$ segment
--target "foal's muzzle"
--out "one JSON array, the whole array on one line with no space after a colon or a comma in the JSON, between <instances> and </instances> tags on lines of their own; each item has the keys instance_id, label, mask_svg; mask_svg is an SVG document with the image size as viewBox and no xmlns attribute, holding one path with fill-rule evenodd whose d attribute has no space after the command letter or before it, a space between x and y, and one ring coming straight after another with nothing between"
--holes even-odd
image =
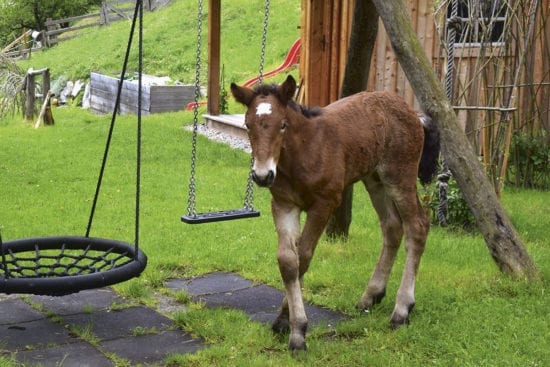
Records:
<instances>
[{"instance_id":1,"label":"foal's muzzle","mask_svg":"<svg viewBox=\"0 0 550 367\"><path fill-rule=\"evenodd\" d=\"M252 172L252 178L253 180L258 186L263 187L270 187L273 183L275 176L274 172L273 170L269 170L266 175L258 175L256 171L254 169Z\"/></svg>"}]
</instances>

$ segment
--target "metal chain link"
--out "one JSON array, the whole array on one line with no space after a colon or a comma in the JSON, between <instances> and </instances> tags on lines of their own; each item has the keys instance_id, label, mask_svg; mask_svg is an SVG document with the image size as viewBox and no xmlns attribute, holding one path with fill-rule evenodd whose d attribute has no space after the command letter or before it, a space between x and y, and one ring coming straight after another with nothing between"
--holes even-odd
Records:
<instances>
[{"instance_id":1,"label":"metal chain link","mask_svg":"<svg viewBox=\"0 0 550 367\"><path fill-rule=\"evenodd\" d=\"M268 24L269 16L270 0L265 0L265 2L263 28L261 44L260 61L259 69L258 82L261 85L263 82L263 71L265 59L265 53L267 41Z\"/></svg>"},{"instance_id":2,"label":"metal chain link","mask_svg":"<svg viewBox=\"0 0 550 367\"><path fill-rule=\"evenodd\" d=\"M265 55L267 40L268 24L269 18L270 0L265 0L263 27L262 37L261 44L260 59L258 81L260 85L263 83L263 72L265 60ZM254 159L255 158L251 157L250 162L250 167L245 196L244 203L244 207L249 210L253 210L254 196L254 186L253 182L252 171L254 163Z\"/></svg>"},{"instance_id":3,"label":"metal chain link","mask_svg":"<svg viewBox=\"0 0 550 367\"><path fill-rule=\"evenodd\" d=\"M191 154L191 169L189 183L189 192L187 204L187 216L196 216L196 209L195 205L196 201L196 188L195 183L196 161L196 149L198 130L198 108L200 96L200 80L202 37L203 0L198 0L197 25L197 40L195 73L195 92L194 99L193 122L192 147Z\"/></svg>"}]
</instances>

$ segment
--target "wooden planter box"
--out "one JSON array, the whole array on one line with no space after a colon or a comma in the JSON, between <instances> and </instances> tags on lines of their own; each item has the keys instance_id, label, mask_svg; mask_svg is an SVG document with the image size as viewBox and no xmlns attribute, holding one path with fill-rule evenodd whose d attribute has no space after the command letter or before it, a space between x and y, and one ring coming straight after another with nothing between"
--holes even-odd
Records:
<instances>
[{"instance_id":1,"label":"wooden planter box","mask_svg":"<svg viewBox=\"0 0 550 367\"><path fill-rule=\"evenodd\" d=\"M179 86L149 85L144 82L142 88L142 104L141 109L143 114L180 111L185 109L187 104L194 100L194 86ZM97 113L112 113L115 103L119 79L112 77L92 72L90 84L90 106L91 110ZM119 112L123 114L130 113L137 114L138 106L138 80L133 81L124 81L121 96ZM143 79L149 79L153 77L143 75Z\"/></svg>"}]
</instances>

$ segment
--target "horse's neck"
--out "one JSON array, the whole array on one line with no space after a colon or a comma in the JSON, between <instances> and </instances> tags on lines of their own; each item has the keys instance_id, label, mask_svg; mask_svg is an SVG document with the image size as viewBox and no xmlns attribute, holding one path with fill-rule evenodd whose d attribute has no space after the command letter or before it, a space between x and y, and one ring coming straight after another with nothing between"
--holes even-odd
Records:
<instances>
[{"instance_id":1,"label":"horse's neck","mask_svg":"<svg viewBox=\"0 0 550 367\"><path fill-rule=\"evenodd\" d=\"M297 160L310 156L319 150L318 141L323 139L322 136L325 132L324 125L322 121L323 117L306 117L301 112L293 111L288 116L290 123L290 128L285 137L283 155L288 155L288 158L295 162Z\"/></svg>"}]
</instances>

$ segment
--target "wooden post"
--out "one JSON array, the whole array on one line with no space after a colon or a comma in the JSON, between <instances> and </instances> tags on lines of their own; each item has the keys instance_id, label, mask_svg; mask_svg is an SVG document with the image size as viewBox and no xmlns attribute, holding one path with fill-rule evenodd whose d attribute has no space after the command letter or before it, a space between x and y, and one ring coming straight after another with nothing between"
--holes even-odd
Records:
<instances>
[{"instance_id":1,"label":"wooden post","mask_svg":"<svg viewBox=\"0 0 550 367\"><path fill-rule=\"evenodd\" d=\"M106 1L104 1L101 6L100 12L100 16L101 22L103 25L109 26L110 21L109 18L109 13Z\"/></svg>"},{"instance_id":2,"label":"wooden post","mask_svg":"<svg viewBox=\"0 0 550 367\"><path fill-rule=\"evenodd\" d=\"M207 87L208 99L207 106L209 114L215 115L219 115L220 75L220 47L221 12L221 0L209 0L208 21L208 82Z\"/></svg>"},{"instance_id":3,"label":"wooden post","mask_svg":"<svg viewBox=\"0 0 550 367\"><path fill-rule=\"evenodd\" d=\"M366 2L358 0L355 3L352 25L343 81L340 96L341 98L366 90L369 78L369 73L371 61L378 30L378 14L372 2ZM347 238L352 218L353 184L343 190L341 206L336 209L327 226L326 232L329 237L342 237Z\"/></svg>"},{"instance_id":4,"label":"wooden post","mask_svg":"<svg viewBox=\"0 0 550 367\"><path fill-rule=\"evenodd\" d=\"M37 70L30 68L27 72L25 80L25 90L26 96L24 114L27 120L34 120L34 111L36 95L36 75L42 75L42 88L43 102L40 114L39 120L44 118L44 123L48 125L53 124L53 117L51 114L51 110L48 110L50 105L49 103L50 95L50 72L48 68L45 68Z\"/></svg>"},{"instance_id":5,"label":"wooden post","mask_svg":"<svg viewBox=\"0 0 550 367\"><path fill-rule=\"evenodd\" d=\"M42 93L44 97L50 90L50 73L49 68L46 68L42 70Z\"/></svg>"},{"instance_id":6,"label":"wooden post","mask_svg":"<svg viewBox=\"0 0 550 367\"><path fill-rule=\"evenodd\" d=\"M35 75L32 68L30 68L27 73L26 78L25 92L26 96L26 100L25 104L24 115L27 120L33 120L34 116L35 92Z\"/></svg>"}]
</instances>

